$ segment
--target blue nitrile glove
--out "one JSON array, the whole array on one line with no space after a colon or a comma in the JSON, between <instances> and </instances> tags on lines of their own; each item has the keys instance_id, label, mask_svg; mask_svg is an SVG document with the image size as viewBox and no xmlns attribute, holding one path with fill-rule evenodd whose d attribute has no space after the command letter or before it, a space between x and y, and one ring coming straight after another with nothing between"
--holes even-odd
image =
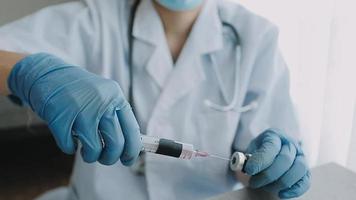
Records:
<instances>
[{"instance_id":1,"label":"blue nitrile glove","mask_svg":"<svg viewBox=\"0 0 356 200\"><path fill-rule=\"evenodd\" d=\"M267 130L252 141L247 150L252 155L247 162L244 169L247 174L251 176L251 178L249 183L251 188L261 188L277 195L283 199L294 198L302 195L309 189L311 176L309 169L307 166L303 152L301 149L300 145L282 134L275 130Z\"/></svg>"},{"instance_id":2,"label":"blue nitrile glove","mask_svg":"<svg viewBox=\"0 0 356 200\"><path fill-rule=\"evenodd\" d=\"M103 164L108 165L114 164L120 159L124 165L131 165L139 155L141 144L138 125L129 104L125 99L120 87L115 81L103 78L87 71L82 68L71 65L52 55L42 53L28 56L15 65L8 79L8 84L13 94L21 99L23 103L29 105L40 117L46 121L58 145L62 151L69 154L73 154L76 149L75 139L72 137L78 138L82 145L81 154L84 160L89 163L97 161Z\"/></svg>"}]
</instances>

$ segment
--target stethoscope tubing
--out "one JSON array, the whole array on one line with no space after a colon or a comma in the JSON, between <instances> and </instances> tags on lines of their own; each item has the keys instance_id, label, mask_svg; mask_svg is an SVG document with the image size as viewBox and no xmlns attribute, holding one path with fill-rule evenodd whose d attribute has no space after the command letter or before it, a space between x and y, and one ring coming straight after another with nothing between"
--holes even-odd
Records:
<instances>
[{"instance_id":1,"label":"stethoscope tubing","mask_svg":"<svg viewBox=\"0 0 356 200\"><path fill-rule=\"evenodd\" d=\"M129 81L128 100L134 111L135 105L134 106L133 88L133 55L134 51L133 44L134 43L133 30L135 18L139 4L140 4L141 0L135 0L131 8L131 11L129 16L128 37L128 53L129 75ZM205 99L203 103L208 107L221 112L235 111L240 113L247 112L251 110L257 109L259 103L256 101L251 102L250 104L240 108L236 108L239 103L239 85L240 87L239 80L240 82L239 75L239 70L236 69L235 80L234 94L232 99L230 103L226 105L219 105L207 99ZM234 26L226 22L222 22L223 26L229 27L229 28L237 39L240 37L237 31Z\"/></svg>"}]
</instances>

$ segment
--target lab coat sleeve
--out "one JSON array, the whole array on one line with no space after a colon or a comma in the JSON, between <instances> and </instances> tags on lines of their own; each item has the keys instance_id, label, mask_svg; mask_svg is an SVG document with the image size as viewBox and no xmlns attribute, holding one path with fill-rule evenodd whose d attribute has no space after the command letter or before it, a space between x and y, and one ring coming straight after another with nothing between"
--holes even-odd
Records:
<instances>
[{"instance_id":1,"label":"lab coat sleeve","mask_svg":"<svg viewBox=\"0 0 356 200\"><path fill-rule=\"evenodd\" d=\"M85 3L79 1L47 7L31 15L6 25L0 28L0 49L3 50L21 53L30 54L41 52L51 53L73 64L82 66L86 66L88 60L91 56L93 47L94 36L93 27L89 10Z\"/></svg>"},{"instance_id":2,"label":"lab coat sleeve","mask_svg":"<svg viewBox=\"0 0 356 200\"><path fill-rule=\"evenodd\" d=\"M247 105L254 101L258 103L258 107L251 111L242 114L239 123L235 139L232 148L233 151L245 151L251 141L264 131L271 128L281 130L286 134L299 141L299 129L296 115L290 95L289 90L289 72L285 62L278 48L278 32L277 28L273 26L261 38L256 54L251 71L250 77L247 82L247 88L244 100L244 105Z\"/></svg>"}]
</instances>

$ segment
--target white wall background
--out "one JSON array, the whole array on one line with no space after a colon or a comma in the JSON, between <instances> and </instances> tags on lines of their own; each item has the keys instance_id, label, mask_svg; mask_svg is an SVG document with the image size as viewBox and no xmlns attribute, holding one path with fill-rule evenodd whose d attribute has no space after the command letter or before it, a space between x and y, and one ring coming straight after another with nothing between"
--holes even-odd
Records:
<instances>
[{"instance_id":1,"label":"white wall background","mask_svg":"<svg viewBox=\"0 0 356 200\"><path fill-rule=\"evenodd\" d=\"M0 0L0 25L2 25L9 22L30 14L36 11L41 8L54 4L71 1L72 0Z\"/></svg>"},{"instance_id":2,"label":"white wall background","mask_svg":"<svg viewBox=\"0 0 356 200\"><path fill-rule=\"evenodd\" d=\"M356 58L356 0L270 0L266 1L258 0L232 0L242 4L259 14L269 19L278 25L280 29L280 45L291 71L292 84L291 93L297 107L301 124L305 147L311 165L317 165L332 161L348 167L356 171Z\"/></svg>"}]
</instances>

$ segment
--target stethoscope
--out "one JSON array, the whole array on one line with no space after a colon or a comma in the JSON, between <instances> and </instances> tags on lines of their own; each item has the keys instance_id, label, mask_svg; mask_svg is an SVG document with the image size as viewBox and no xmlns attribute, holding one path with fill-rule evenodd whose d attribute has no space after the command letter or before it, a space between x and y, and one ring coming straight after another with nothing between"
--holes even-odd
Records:
<instances>
[{"instance_id":1,"label":"stethoscope","mask_svg":"<svg viewBox=\"0 0 356 200\"><path fill-rule=\"evenodd\" d=\"M245 106L238 108L236 108L239 103L239 90L240 84L239 79L240 71L240 67L236 67L235 79L234 88L234 94L232 99L230 103L226 105L220 105L215 103L208 99L204 99L204 104L208 107L221 112L236 111L240 113L248 112L248 111L256 109L258 105L257 101L254 101ZM134 39L133 34L133 30L135 18L139 4L140 4L141 0L136 0L132 5L130 14L129 18L128 37L128 57L129 71L129 75L130 83L129 81L128 100L133 108L134 107L133 90L133 56L134 50L133 45ZM222 22L223 26L227 27L232 30L233 35L234 34L235 38L239 38L238 33L234 26L226 22ZM215 73L218 73L217 65L216 61L212 55L211 59L213 63ZM221 76L217 76L217 79L220 85L222 81L220 77ZM236 64L239 60L237 55Z\"/></svg>"}]
</instances>

